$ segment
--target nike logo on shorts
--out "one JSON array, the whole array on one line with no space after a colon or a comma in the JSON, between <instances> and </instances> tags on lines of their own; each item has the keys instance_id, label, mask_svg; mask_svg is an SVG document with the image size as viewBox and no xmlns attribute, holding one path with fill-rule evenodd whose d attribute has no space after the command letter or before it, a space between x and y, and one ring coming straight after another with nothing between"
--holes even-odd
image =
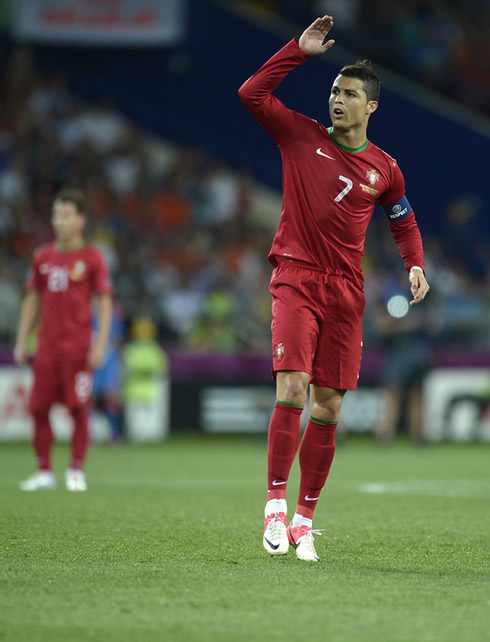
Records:
<instances>
[{"instance_id":1,"label":"nike logo on shorts","mask_svg":"<svg viewBox=\"0 0 490 642\"><path fill-rule=\"evenodd\" d=\"M321 148L318 148L316 151L317 154L325 157L332 160L336 160L336 159L326 154L321 151Z\"/></svg>"},{"instance_id":2,"label":"nike logo on shorts","mask_svg":"<svg viewBox=\"0 0 490 642\"><path fill-rule=\"evenodd\" d=\"M273 487L274 486L282 485L287 483L287 481L275 481L275 479L272 483Z\"/></svg>"}]
</instances>

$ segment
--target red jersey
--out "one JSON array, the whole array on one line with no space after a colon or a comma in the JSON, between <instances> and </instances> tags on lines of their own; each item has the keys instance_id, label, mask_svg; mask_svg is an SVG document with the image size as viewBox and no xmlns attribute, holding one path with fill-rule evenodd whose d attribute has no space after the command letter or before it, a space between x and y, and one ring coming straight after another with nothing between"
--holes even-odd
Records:
<instances>
[{"instance_id":1,"label":"red jersey","mask_svg":"<svg viewBox=\"0 0 490 642\"><path fill-rule=\"evenodd\" d=\"M239 89L240 97L252 114L277 143L281 152L283 165L283 205L281 217L269 257L274 267L286 258L294 260L315 268L340 270L349 278L361 285L363 278L361 264L367 227L377 202L383 206L389 218L392 231L408 270L415 265L424 268L421 236L412 211L406 199L404 178L395 160L368 140L359 148L347 148L335 140L331 131L316 121L289 109L271 93L289 72L309 58L299 47L297 40L293 40L275 55Z\"/></svg>"},{"instance_id":2,"label":"red jersey","mask_svg":"<svg viewBox=\"0 0 490 642\"><path fill-rule=\"evenodd\" d=\"M88 353L91 343L92 321L92 311L91 300L93 295L99 293L109 293L111 289L111 280L104 259L94 247L88 244L77 250L69 251L58 250L54 243L39 247L35 253L30 274L26 285L27 289L36 289L41 293L42 306L39 336L38 355L50 358L77 359L84 358Z\"/></svg>"}]
</instances>

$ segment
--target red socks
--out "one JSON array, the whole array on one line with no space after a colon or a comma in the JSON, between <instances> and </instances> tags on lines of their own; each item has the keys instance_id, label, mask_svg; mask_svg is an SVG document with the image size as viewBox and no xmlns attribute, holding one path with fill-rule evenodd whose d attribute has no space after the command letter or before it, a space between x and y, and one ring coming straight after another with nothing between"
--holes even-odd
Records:
<instances>
[{"instance_id":1,"label":"red socks","mask_svg":"<svg viewBox=\"0 0 490 642\"><path fill-rule=\"evenodd\" d=\"M51 471L51 452L53 440L53 435L49 419L49 410L33 413L34 423L34 431L33 446L39 470L47 471Z\"/></svg>"},{"instance_id":2,"label":"red socks","mask_svg":"<svg viewBox=\"0 0 490 642\"><path fill-rule=\"evenodd\" d=\"M269 424L268 443L268 500L286 498L286 488L290 470L298 449L300 434L300 418L303 410L302 406L285 402L277 401Z\"/></svg>"},{"instance_id":3,"label":"red socks","mask_svg":"<svg viewBox=\"0 0 490 642\"><path fill-rule=\"evenodd\" d=\"M38 469L49 471L51 470L51 453L53 441L53 434L49 419L49 410L34 413L34 431L33 446L37 461ZM83 469L84 464L89 444L89 436L88 413L85 408L78 408L69 410L74 423L72 440L71 444L72 452L72 459L70 468L79 470Z\"/></svg>"},{"instance_id":4,"label":"red socks","mask_svg":"<svg viewBox=\"0 0 490 642\"><path fill-rule=\"evenodd\" d=\"M84 465L85 460L89 445L89 436L88 411L84 408L75 408L70 411L74 424L71 446L72 450L72 459L70 468L76 470L82 470Z\"/></svg>"},{"instance_id":5,"label":"red socks","mask_svg":"<svg viewBox=\"0 0 490 642\"><path fill-rule=\"evenodd\" d=\"M328 476L335 452L335 434L337 423L310 416L301 444L299 456L301 475L299 495L296 512L306 518L312 519L320 494ZM298 448L300 433L300 418L303 410L303 406L277 401L272 415L269 428L268 449L268 500L286 499L286 488L290 470Z\"/></svg>"},{"instance_id":6,"label":"red socks","mask_svg":"<svg viewBox=\"0 0 490 642\"><path fill-rule=\"evenodd\" d=\"M300 468L301 472L300 487L296 512L306 518L312 519L320 493L328 476L335 452L335 433L338 421L332 422L311 416L302 439L299 455Z\"/></svg>"}]
</instances>

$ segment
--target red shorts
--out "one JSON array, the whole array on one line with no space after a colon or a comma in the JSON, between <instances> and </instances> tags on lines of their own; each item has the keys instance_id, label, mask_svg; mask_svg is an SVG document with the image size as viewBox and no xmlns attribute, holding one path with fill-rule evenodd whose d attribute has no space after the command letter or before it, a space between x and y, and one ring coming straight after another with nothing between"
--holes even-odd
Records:
<instances>
[{"instance_id":1,"label":"red shorts","mask_svg":"<svg viewBox=\"0 0 490 642\"><path fill-rule=\"evenodd\" d=\"M270 286L272 298L272 316L273 376L279 371L301 371L311 375L311 384L344 390L357 388L362 349L362 320L365 303L363 290L344 277L341 272L333 271L322 272L302 267L286 262L275 268L272 275Z\"/></svg>"},{"instance_id":2,"label":"red shorts","mask_svg":"<svg viewBox=\"0 0 490 642\"><path fill-rule=\"evenodd\" d=\"M31 413L48 409L54 403L61 403L70 408L85 407L90 400L92 391L92 374L87 365L87 359L69 360L48 359L42 356L36 356L34 363L34 380L29 407Z\"/></svg>"}]
</instances>

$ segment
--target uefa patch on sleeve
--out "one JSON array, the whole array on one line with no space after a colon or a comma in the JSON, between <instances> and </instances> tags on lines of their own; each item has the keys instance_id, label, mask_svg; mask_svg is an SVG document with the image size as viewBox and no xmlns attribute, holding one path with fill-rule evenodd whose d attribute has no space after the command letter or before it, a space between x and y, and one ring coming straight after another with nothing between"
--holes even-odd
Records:
<instances>
[{"instance_id":1,"label":"uefa patch on sleeve","mask_svg":"<svg viewBox=\"0 0 490 642\"><path fill-rule=\"evenodd\" d=\"M397 221L403 219L407 217L412 213L412 209L408 200L405 195L401 199L389 205L383 206L383 210L390 221Z\"/></svg>"}]
</instances>

